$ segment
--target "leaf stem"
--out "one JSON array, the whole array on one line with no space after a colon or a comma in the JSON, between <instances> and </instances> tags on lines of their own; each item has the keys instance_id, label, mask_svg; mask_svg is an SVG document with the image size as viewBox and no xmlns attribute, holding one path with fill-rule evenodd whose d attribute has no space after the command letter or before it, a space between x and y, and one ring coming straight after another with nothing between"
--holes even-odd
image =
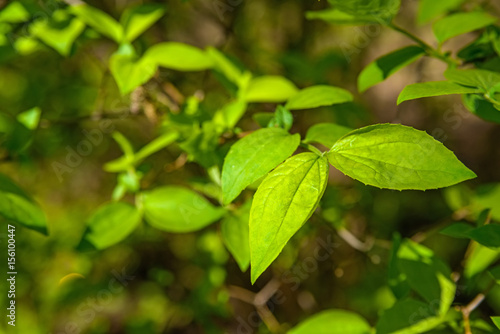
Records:
<instances>
[{"instance_id":1,"label":"leaf stem","mask_svg":"<svg viewBox=\"0 0 500 334\"><path fill-rule=\"evenodd\" d=\"M314 146L310 144L304 143L306 142L301 142L300 146L306 149L307 149L312 152L318 154L319 156L323 156L324 152L322 152L317 148Z\"/></svg>"},{"instance_id":2,"label":"leaf stem","mask_svg":"<svg viewBox=\"0 0 500 334\"><path fill-rule=\"evenodd\" d=\"M401 27L391 22L386 25L393 30L398 32L406 36L415 42L424 49L429 56L443 61L447 63L448 65L453 66L460 65L459 61L450 57L449 55L444 54L440 51L434 48L430 45L418 37Z\"/></svg>"}]
</instances>

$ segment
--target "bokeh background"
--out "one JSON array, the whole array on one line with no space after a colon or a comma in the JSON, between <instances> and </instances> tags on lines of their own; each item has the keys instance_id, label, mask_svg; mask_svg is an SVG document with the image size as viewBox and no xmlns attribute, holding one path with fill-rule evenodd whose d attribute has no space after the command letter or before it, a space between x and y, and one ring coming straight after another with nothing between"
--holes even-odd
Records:
<instances>
[{"instance_id":1,"label":"bokeh background","mask_svg":"<svg viewBox=\"0 0 500 334\"><path fill-rule=\"evenodd\" d=\"M421 59L365 93L358 94L355 80L364 66L381 55L412 43L408 38L379 26L339 26L305 18L305 11L328 8L326 1L270 0L211 0L155 1L104 0L87 2L116 18L132 5L154 2L166 6L166 14L133 44L142 53L147 47L165 41L177 41L200 47L214 46L257 75L274 74L286 76L299 87L329 83L352 91L355 102L307 111L295 111L292 132L304 134L313 123L332 122L352 127L385 122L401 123L426 131L440 140L479 176L476 180L449 190L398 192L367 187L333 170L321 208L292 239L272 267L252 287L249 272L242 273L223 245L217 223L196 233L174 234L162 232L143 224L126 240L103 251L83 252L76 250L84 232L86 219L98 206L110 200L117 176L102 170L103 164L119 156L121 151L108 132L79 165L59 178L52 163L65 161L66 147L76 147L86 132L99 127L107 119L138 148L152 140L161 130L163 117L194 95L202 98L205 110L214 111L229 99L226 90L210 72L185 73L161 68L145 86L122 98L108 67L109 58L118 46L89 28L76 40L67 58L41 43L26 46L24 54L15 53L8 43L0 46L0 112L11 117L36 106L43 110L39 128L33 133L29 146L14 153L3 146L0 150L0 172L8 175L35 198L47 215L50 234L46 236L21 227L17 228L17 333L269 333L277 326L285 330L304 318L326 308L354 309L374 324L380 311L395 301L386 284L391 237L396 230L404 237L420 238L456 271L463 270L467 241L439 235L435 229L468 216L466 194L500 181L500 127L468 112L457 95L408 102L396 107L396 98L406 84L442 79L445 64L429 58ZM147 172L140 186L145 189L167 184L194 185L207 178L205 169L189 160L176 145L147 158L142 169ZM431 26L415 24L418 1L404 0L395 22L434 45ZM22 1L32 14L49 15L68 4L62 1ZM253 113L275 110L275 104L251 104L238 126L246 132L259 127L252 118ZM500 292L497 288L478 311L477 319L500 313ZM455 52L474 40L480 33L471 33L444 44L446 49ZM331 256L313 266L308 259L325 243L331 244ZM253 292L272 300L268 305L273 314L255 312ZM478 292L474 288L459 285L457 300L467 302ZM362 244L348 243L335 229L345 225ZM493 15L500 16L499 3L490 0L486 5ZM14 33L16 39L30 36L27 28L21 24ZM491 199L500 211L500 191ZM364 242L374 242L374 246L363 251ZM464 6L475 6L477 1L467 1ZM3 319L0 331L8 331ZM6 296L2 292L0 301L3 306ZM6 231L0 231L1 238L6 239ZM9 2L0 1L0 9Z\"/></svg>"}]
</instances>

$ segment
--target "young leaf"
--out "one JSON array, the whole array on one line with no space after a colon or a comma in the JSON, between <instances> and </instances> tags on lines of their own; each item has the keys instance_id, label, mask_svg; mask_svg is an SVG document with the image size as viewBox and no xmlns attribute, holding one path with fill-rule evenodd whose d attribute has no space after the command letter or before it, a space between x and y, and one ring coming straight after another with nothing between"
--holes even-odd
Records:
<instances>
[{"instance_id":1,"label":"young leaf","mask_svg":"<svg viewBox=\"0 0 500 334\"><path fill-rule=\"evenodd\" d=\"M159 4L146 4L127 9L123 14L121 18L121 23L124 28L124 37L126 41L131 42L135 40L135 39L152 25L164 15L165 11L164 6Z\"/></svg>"},{"instance_id":2,"label":"young leaf","mask_svg":"<svg viewBox=\"0 0 500 334\"><path fill-rule=\"evenodd\" d=\"M482 92L487 92L500 82L500 73L485 70L477 69L458 70L456 69L447 69L444 74L447 79L461 85L465 86L476 87L481 88Z\"/></svg>"},{"instance_id":3,"label":"young leaf","mask_svg":"<svg viewBox=\"0 0 500 334\"><path fill-rule=\"evenodd\" d=\"M269 122L266 127L277 127L282 128L288 132L291 128L293 124L293 116L289 110L288 110L284 107L280 105L278 105L274 114L274 116Z\"/></svg>"},{"instance_id":4,"label":"young leaf","mask_svg":"<svg viewBox=\"0 0 500 334\"><path fill-rule=\"evenodd\" d=\"M156 65L149 59L145 57L138 59L132 46L128 44L122 44L119 48L110 58L110 69L122 95L125 95L146 82L153 76L156 70Z\"/></svg>"},{"instance_id":5,"label":"young leaf","mask_svg":"<svg viewBox=\"0 0 500 334\"><path fill-rule=\"evenodd\" d=\"M340 10L331 8L326 10L316 11L310 11L306 12L306 18L310 20L318 19L331 23L335 24L356 25L374 24L385 23L380 21L380 19L375 16L369 15L354 15L340 11Z\"/></svg>"},{"instance_id":6,"label":"young leaf","mask_svg":"<svg viewBox=\"0 0 500 334\"><path fill-rule=\"evenodd\" d=\"M41 112L40 108L36 107L35 107L23 112L22 112L16 116L17 121L25 126L27 129L32 130L36 129L38 126L41 114Z\"/></svg>"},{"instance_id":7,"label":"young leaf","mask_svg":"<svg viewBox=\"0 0 500 334\"><path fill-rule=\"evenodd\" d=\"M225 159L222 171L222 187L224 203L227 204L234 200L246 187L265 175L292 154L297 148L300 143L300 134L291 135L285 130L278 128L267 128L258 130L251 134L241 139L231 147Z\"/></svg>"},{"instance_id":8,"label":"young leaf","mask_svg":"<svg viewBox=\"0 0 500 334\"><path fill-rule=\"evenodd\" d=\"M244 97L247 102L281 102L285 101L294 95L297 94L298 90L294 84L284 77L278 76L262 76L251 80L245 93Z\"/></svg>"},{"instance_id":9,"label":"young leaf","mask_svg":"<svg viewBox=\"0 0 500 334\"><path fill-rule=\"evenodd\" d=\"M179 136L177 132L168 132L156 138L139 150L135 155L135 164L141 161L147 157L168 146L176 140Z\"/></svg>"},{"instance_id":10,"label":"young leaf","mask_svg":"<svg viewBox=\"0 0 500 334\"><path fill-rule=\"evenodd\" d=\"M30 13L26 10L22 3L17 1L9 2L5 7L0 10L0 22L18 23L28 21L30 17Z\"/></svg>"},{"instance_id":11,"label":"young leaf","mask_svg":"<svg viewBox=\"0 0 500 334\"><path fill-rule=\"evenodd\" d=\"M475 229L472 225L465 223L460 223L460 222L448 226L440 231L440 233L451 237L460 238L468 238L470 232Z\"/></svg>"},{"instance_id":12,"label":"young leaf","mask_svg":"<svg viewBox=\"0 0 500 334\"><path fill-rule=\"evenodd\" d=\"M426 53L423 48L416 46L408 46L383 56L379 58L365 67L358 77L358 91L363 92L369 88L383 81L396 72L414 62Z\"/></svg>"},{"instance_id":13,"label":"young leaf","mask_svg":"<svg viewBox=\"0 0 500 334\"><path fill-rule=\"evenodd\" d=\"M214 206L202 196L186 188L175 186L157 187L153 190L142 193L142 202L144 209L144 214L148 223L154 227L169 232L182 233L195 231L201 229L218 220L225 214L225 209Z\"/></svg>"},{"instance_id":14,"label":"young leaf","mask_svg":"<svg viewBox=\"0 0 500 334\"><path fill-rule=\"evenodd\" d=\"M467 168L442 144L424 132L406 126L395 124L378 124L355 130L338 140L327 155L330 163L345 174L366 184L382 188L401 190L406 189L415 189L419 190L434 189L449 186L476 177L474 173Z\"/></svg>"},{"instance_id":15,"label":"young leaf","mask_svg":"<svg viewBox=\"0 0 500 334\"><path fill-rule=\"evenodd\" d=\"M375 1L369 0L352 0L348 1L342 0L329 0L330 3L337 9L343 12L356 16L371 16L381 23L386 23L391 21L394 16L398 13L401 4L401 0L379 0Z\"/></svg>"},{"instance_id":16,"label":"young leaf","mask_svg":"<svg viewBox=\"0 0 500 334\"><path fill-rule=\"evenodd\" d=\"M399 104L405 101L421 98L455 94L462 94L477 93L481 91L477 88L473 87L466 87L452 82L446 81L435 81L433 82L429 82L412 84L405 87L402 91L398 97L397 104Z\"/></svg>"},{"instance_id":17,"label":"young leaf","mask_svg":"<svg viewBox=\"0 0 500 334\"><path fill-rule=\"evenodd\" d=\"M121 241L134 231L141 221L141 213L133 206L129 204L121 202L115 202L102 205L88 220L87 225L87 229L79 246L80 249L104 249L113 245Z\"/></svg>"},{"instance_id":18,"label":"young leaf","mask_svg":"<svg viewBox=\"0 0 500 334\"><path fill-rule=\"evenodd\" d=\"M68 7L70 12L76 16L81 20L101 34L111 38L117 43L121 43L123 38L123 29L121 25L113 18L106 13L96 8L86 4L82 2L82 4L73 5Z\"/></svg>"},{"instance_id":19,"label":"young leaf","mask_svg":"<svg viewBox=\"0 0 500 334\"><path fill-rule=\"evenodd\" d=\"M223 241L226 246L235 259L242 272L244 272L248 269L250 262L249 235L249 220L251 201L246 203L238 210L234 213L230 213L224 217L221 223L221 233Z\"/></svg>"},{"instance_id":20,"label":"young leaf","mask_svg":"<svg viewBox=\"0 0 500 334\"><path fill-rule=\"evenodd\" d=\"M151 62L163 67L181 71L199 71L209 69L213 67L213 62L209 56L202 50L187 44L176 42L163 42L155 45L149 48L145 53L143 57L146 61Z\"/></svg>"},{"instance_id":21,"label":"young leaf","mask_svg":"<svg viewBox=\"0 0 500 334\"><path fill-rule=\"evenodd\" d=\"M332 123L321 123L313 126L308 129L304 143L318 143L330 148L335 144L335 142L345 135L353 130L353 129Z\"/></svg>"},{"instance_id":22,"label":"young leaf","mask_svg":"<svg viewBox=\"0 0 500 334\"><path fill-rule=\"evenodd\" d=\"M290 334L312 334L310 333L319 334L368 334L372 333L372 329L366 320L359 315L355 313L343 310L335 309L326 310L313 315L300 323L288 332Z\"/></svg>"},{"instance_id":23,"label":"young leaf","mask_svg":"<svg viewBox=\"0 0 500 334\"><path fill-rule=\"evenodd\" d=\"M499 330L500 328L500 316L494 316L490 318L492 319L492 320L495 325Z\"/></svg>"},{"instance_id":24,"label":"young leaf","mask_svg":"<svg viewBox=\"0 0 500 334\"><path fill-rule=\"evenodd\" d=\"M52 25L50 21L46 20L36 21L30 26L30 33L47 45L53 48L63 56L68 56L71 50L73 43L79 35L83 32L85 25L82 21L76 18L72 18L74 19L64 22L64 26L56 25Z\"/></svg>"},{"instance_id":25,"label":"young leaf","mask_svg":"<svg viewBox=\"0 0 500 334\"><path fill-rule=\"evenodd\" d=\"M434 314L432 305L412 299L404 299L396 302L391 308L384 311L380 317L376 325L376 334L412 334L425 333L441 324L445 319Z\"/></svg>"},{"instance_id":26,"label":"young leaf","mask_svg":"<svg viewBox=\"0 0 500 334\"><path fill-rule=\"evenodd\" d=\"M247 103L242 99L238 99L227 104L220 109L216 111L213 120L216 124L221 125L225 129L232 129L238 122L244 114L247 108Z\"/></svg>"},{"instance_id":27,"label":"young leaf","mask_svg":"<svg viewBox=\"0 0 500 334\"><path fill-rule=\"evenodd\" d=\"M454 9L461 5L465 0L438 0L440 1L432 0L420 0L418 13L417 20L419 24L423 24L430 21L435 18L441 16L445 14L449 11Z\"/></svg>"},{"instance_id":28,"label":"young leaf","mask_svg":"<svg viewBox=\"0 0 500 334\"><path fill-rule=\"evenodd\" d=\"M315 86L312 86L301 90L290 98L287 102L285 106L288 110L305 109L309 109L343 103L352 101L353 98L351 93L344 89L336 87L324 85L319 85Z\"/></svg>"},{"instance_id":29,"label":"young leaf","mask_svg":"<svg viewBox=\"0 0 500 334\"><path fill-rule=\"evenodd\" d=\"M44 213L40 208L25 192L6 176L0 173L0 215L6 219L20 224L26 227L37 231L46 235L48 235L46 218Z\"/></svg>"},{"instance_id":30,"label":"young leaf","mask_svg":"<svg viewBox=\"0 0 500 334\"><path fill-rule=\"evenodd\" d=\"M448 16L434 23L433 28L433 32L440 44L449 39L459 35L483 28L496 22L498 19L484 12L470 12L466 13L459 13Z\"/></svg>"},{"instance_id":31,"label":"young leaf","mask_svg":"<svg viewBox=\"0 0 500 334\"><path fill-rule=\"evenodd\" d=\"M470 278L482 273L486 270L489 266L500 258L500 250L496 249L492 249L474 242L473 241L470 255L465 259L464 274L465 278Z\"/></svg>"},{"instance_id":32,"label":"young leaf","mask_svg":"<svg viewBox=\"0 0 500 334\"><path fill-rule=\"evenodd\" d=\"M309 218L316 208L326 188L328 177L328 164L326 159L314 153L301 153L288 159L273 171L264 179L254 196L250 217L251 280L253 284L256 280L275 259L288 241Z\"/></svg>"},{"instance_id":33,"label":"young leaf","mask_svg":"<svg viewBox=\"0 0 500 334\"><path fill-rule=\"evenodd\" d=\"M243 72L231 61L220 51L212 47L208 47L206 51L208 55L214 64L214 68L223 74L228 80L237 85L240 86L243 76Z\"/></svg>"}]
</instances>

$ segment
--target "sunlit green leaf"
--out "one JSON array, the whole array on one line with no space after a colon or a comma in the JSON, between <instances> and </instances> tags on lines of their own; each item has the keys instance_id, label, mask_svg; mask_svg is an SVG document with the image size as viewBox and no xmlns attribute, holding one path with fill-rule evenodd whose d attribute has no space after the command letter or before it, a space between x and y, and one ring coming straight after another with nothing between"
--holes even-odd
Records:
<instances>
[{"instance_id":1,"label":"sunlit green leaf","mask_svg":"<svg viewBox=\"0 0 500 334\"><path fill-rule=\"evenodd\" d=\"M156 65L146 57L138 59L132 46L128 44L124 44L110 57L110 69L117 83L122 95L129 93L137 87L148 81L154 74L156 70Z\"/></svg>"},{"instance_id":2,"label":"sunlit green leaf","mask_svg":"<svg viewBox=\"0 0 500 334\"><path fill-rule=\"evenodd\" d=\"M294 95L297 94L298 90L294 84L286 78L279 76L261 76L263 77L258 77L251 80L244 96L247 102L281 102L285 101Z\"/></svg>"},{"instance_id":3,"label":"sunlit green leaf","mask_svg":"<svg viewBox=\"0 0 500 334\"><path fill-rule=\"evenodd\" d=\"M145 61L154 63L162 67L183 71L196 71L205 70L213 67L213 63L210 57L202 50L187 44L176 42L166 42L154 45L147 50L143 57Z\"/></svg>"},{"instance_id":4,"label":"sunlit green leaf","mask_svg":"<svg viewBox=\"0 0 500 334\"><path fill-rule=\"evenodd\" d=\"M40 119L41 113L41 112L40 108L36 107L34 107L17 115L16 118L18 122L22 124L27 128L31 130L33 130L37 128Z\"/></svg>"},{"instance_id":5,"label":"sunlit green leaf","mask_svg":"<svg viewBox=\"0 0 500 334\"><path fill-rule=\"evenodd\" d=\"M433 28L434 33L438 41L442 43L449 39L459 35L483 28L496 22L498 19L484 12L470 12L466 13L457 13L446 17L434 23Z\"/></svg>"},{"instance_id":6,"label":"sunlit green leaf","mask_svg":"<svg viewBox=\"0 0 500 334\"><path fill-rule=\"evenodd\" d=\"M345 174L366 184L384 188L401 190L406 189L415 189L422 190L439 188L449 186L475 177L476 175L462 164L445 146L424 132L406 126L395 124L378 124L352 131L337 141L328 154L328 159L330 163Z\"/></svg>"},{"instance_id":7,"label":"sunlit green leaf","mask_svg":"<svg viewBox=\"0 0 500 334\"><path fill-rule=\"evenodd\" d=\"M443 15L461 5L465 0L441 0L437 1L433 0L420 0L417 20L421 24L425 23L435 18Z\"/></svg>"},{"instance_id":8,"label":"sunlit green leaf","mask_svg":"<svg viewBox=\"0 0 500 334\"><path fill-rule=\"evenodd\" d=\"M332 123L321 123L313 126L308 129L304 142L309 143L318 143L330 148L335 144L335 142L345 135L353 130L353 129L347 127Z\"/></svg>"},{"instance_id":9,"label":"sunlit green leaf","mask_svg":"<svg viewBox=\"0 0 500 334\"><path fill-rule=\"evenodd\" d=\"M30 17L29 13L22 4L21 2L17 1L12 1L5 7L0 11L0 22L18 23L28 21Z\"/></svg>"},{"instance_id":10,"label":"sunlit green leaf","mask_svg":"<svg viewBox=\"0 0 500 334\"><path fill-rule=\"evenodd\" d=\"M224 209L213 206L210 202L200 195L186 188L175 186L163 186L142 193L142 202L144 209L144 214L148 223L154 227L169 232L181 233L199 230L220 219L225 213Z\"/></svg>"},{"instance_id":11,"label":"sunlit green leaf","mask_svg":"<svg viewBox=\"0 0 500 334\"><path fill-rule=\"evenodd\" d=\"M250 215L250 241L251 263L251 279L253 284L279 254L288 241L312 215L318 204L325 190L328 178L328 164L326 159L313 153L301 153L288 159L265 178L259 187L254 197Z\"/></svg>"},{"instance_id":12,"label":"sunlit green leaf","mask_svg":"<svg viewBox=\"0 0 500 334\"><path fill-rule=\"evenodd\" d=\"M385 55L379 58L365 67L358 77L358 91L363 92L369 88L383 81L396 72L414 62L426 53L423 48L416 46L408 46Z\"/></svg>"},{"instance_id":13,"label":"sunlit green leaf","mask_svg":"<svg viewBox=\"0 0 500 334\"><path fill-rule=\"evenodd\" d=\"M251 203L250 201L246 203L234 213L228 213L223 219L221 223L221 233L224 243L237 262L242 272L248 269L250 262L249 235L249 218Z\"/></svg>"},{"instance_id":14,"label":"sunlit green leaf","mask_svg":"<svg viewBox=\"0 0 500 334\"><path fill-rule=\"evenodd\" d=\"M81 20L101 34L111 38L117 43L121 43L123 38L123 29L121 25L113 18L106 13L96 8L91 6L84 3L79 4L68 7L70 12L77 16Z\"/></svg>"},{"instance_id":15,"label":"sunlit green leaf","mask_svg":"<svg viewBox=\"0 0 500 334\"><path fill-rule=\"evenodd\" d=\"M361 16L372 16L381 23L389 22L398 12L402 0L352 0L348 1L338 0L329 0L333 7L356 17Z\"/></svg>"},{"instance_id":16,"label":"sunlit green leaf","mask_svg":"<svg viewBox=\"0 0 500 334\"><path fill-rule=\"evenodd\" d=\"M75 18L60 24L51 24L51 22L47 20L39 20L30 26L30 32L47 45L53 48L62 55L65 56L69 55L73 43L78 36L83 32L85 25L81 20Z\"/></svg>"},{"instance_id":17,"label":"sunlit green leaf","mask_svg":"<svg viewBox=\"0 0 500 334\"><path fill-rule=\"evenodd\" d=\"M126 41L131 42L137 38L141 34L162 17L165 12L165 6L160 4L146 4L127 9L123 14L121 18L121 23L124 28L124 36Z\"/></svg>"},{"instance_id":18,"label":"sunlit green leaf","mask_svg":"<svg viewBox=\"0 0 500 334\"><path fill-rule=\"evenodd\" d=\"M447 79L461 85L466 86L481 88L483 92L487 92L500 82L500 73L485 70L477 69L468 69L464 70L452 69L447 69L444 74Z\"/></svg>"},{"instance_id":19,"label":"sunlit green leaf","mask_svg":"<svg viewBox=\"0 0 500 334\"><path fill-rule=\"evenodd\" d=\"M296 149L300 142L299 134L291 135L285 130L278 128L261 129L241 139L231 147L225 159L222 172L222 184L224 203L229 203L237 197L246 187L265 175L292 154Z\"/></svg>"},{"instance_id":20,"label":"sunlit green leaf","mask_svg":"<svg viewBox=\"0 0 500 334\"><path fill-rule=\"evenodd\" d=\"M478 93L481 91L477 88L473 87L466 87L452 82L446 81L435 81L433 82L428 82L412 84L405 87L402 91L398 97L397 104L410 100L427 97L431 97L444 95L461 94Z\"/></svg>"},{"instance_id":21,"label":"sunlit green leaf","mask_svg":"<svg viewBox=\"0 0 500 334\"><path fill-rule=\"evenodd\" d=\"M121 202L112 202L104 205L97 209L88 220L87 224L87 228L79 247L81 249L87 249L91 247L98 249L104 249L113 245L123 240L134 231L141 221L142 217L140 212L133 206L129 204Z\"/></svg>"},{"instance_id":22,"label":"sunlit green leaf","mask_svg":"<svg viewBox=\"0 0 500 334\"><path fill-rule=\"evenodd\" d=\"M312 334L310 333L319 334L368 334L372 333L371 327L365 319L359 315L355 313L343 310L335 309L327 310L317 313L303 321L289 331L288 334Z\"/></svg>"},{"instance_id":23,"label":"sunlit green leaf","mask_svg":"<svg viewBox=\"0 0 500 334\"><path fill-rule=\"evenodd\" d=\"M290 98L287 102L285 106L288 110L305 109L309 109L352 101L353 98L351 93L344 89L336 87L324 85L318 85L316 86L312 86L301 90Z\"/></svg>"}]
</instances>

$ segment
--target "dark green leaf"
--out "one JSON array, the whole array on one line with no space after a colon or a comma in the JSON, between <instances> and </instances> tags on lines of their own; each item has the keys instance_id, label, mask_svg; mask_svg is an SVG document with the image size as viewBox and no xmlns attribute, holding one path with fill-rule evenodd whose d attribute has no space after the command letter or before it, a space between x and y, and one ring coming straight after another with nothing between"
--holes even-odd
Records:
<instances>
[{"instance_id":1,"label":"dark green leaf","mask_svg":"<svg viewBox=\"0 0 500 334\"><path fill-rule=\"evenodd\" d=\"M221 222L221 232L223 240L226 246L235 259L242 272L246 271L248 269L250 262L249 235L249 219L251 203L250 201L243 205L240 209L233 213L229 213Z\"/></svg>"},{"instance_id":2,"label":"dark green leaf","mask_svg":"<svg viewBox=\"0 0 500 334\"><path fill-rule=\"evenodd\" d=\"M6 219L20 224L26 227L42 233L46 235L48 234L46 217L43 211L32 201L16 192L5 191L8 189L2 189L0 192L0 216L2 216Z\"/></svg>"},{"instance_id":3,"label":"dark green leaf","mask_svg":"<svg viewBox=\"0 0 500 334\"><path fill-rule=\"evenodd\" d=\"M383 81L396 72L412 63L425 54L425 50L417 46L408 46L383 56L366 66L360 74L358 78L358 91L363 92L369 88Z\"/></svg>"}]
</instances>

